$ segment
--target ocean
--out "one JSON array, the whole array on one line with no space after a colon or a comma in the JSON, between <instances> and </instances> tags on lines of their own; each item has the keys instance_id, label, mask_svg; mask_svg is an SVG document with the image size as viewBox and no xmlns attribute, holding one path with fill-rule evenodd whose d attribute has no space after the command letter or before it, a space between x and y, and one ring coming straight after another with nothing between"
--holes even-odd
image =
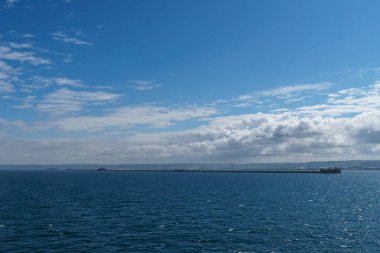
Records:
<instances>
[{"instance_id":1,"label":"ocean","mask_svg":"<svg viewBox=\"0 0 380 253\"><path fill-rule=\"evenodd\" d=\"M44 171L43 171L0 171L0 252L206 252L380 252L380 171L344 171L340 174L282 174L147 172Z\"/></svg>"}]
</instances>

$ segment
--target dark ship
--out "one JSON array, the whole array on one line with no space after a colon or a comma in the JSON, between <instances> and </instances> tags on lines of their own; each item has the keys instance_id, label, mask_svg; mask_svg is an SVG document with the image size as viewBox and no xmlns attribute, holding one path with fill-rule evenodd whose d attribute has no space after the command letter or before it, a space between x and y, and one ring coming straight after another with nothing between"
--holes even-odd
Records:
<instances>
[{"instance_id":1,"label":"dark ship","mask_svg":"<svg viewBox=\"0 0 380 253\"><path fill-rule=\"evenodd\" d=\"M318 172L327 174L334 173L341 173L341 169L337 167L331 168L333 167L328 167L330 168L320 168L320 171Z\"/></svg>"}]
</instances>

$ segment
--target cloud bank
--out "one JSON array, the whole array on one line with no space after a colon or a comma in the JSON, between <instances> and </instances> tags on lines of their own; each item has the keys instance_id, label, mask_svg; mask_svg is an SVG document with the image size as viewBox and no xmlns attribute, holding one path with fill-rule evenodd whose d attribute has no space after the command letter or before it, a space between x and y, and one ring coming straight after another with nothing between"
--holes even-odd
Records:
<instances>
[{"instance_id":1,"label":"cloud bank","mask_svg":"<svg viewBox=\"0 0 380 253\"><path fill-rule=\"evenodd\" d=\"M207 124L193 129L184 131L155 133L144 134L140 133L122 137L99 137L72 139L16 140L8 140L4 137L0 144L0 152L8 156L1 156L0 163L5 163L10 161L43 163L86 163L90 161L98 163L129 163L166 162L245 162L306 161L318 159L351 159L355 157L363 159L376 159L380 150L380 112L366 112L351 118L313 117L301 117L288 114L253 114L215 118ZM76 125L71 122L67 126L72 129ZM79 125L77 130L84 127Z\"/></svg>"}]
</instances>

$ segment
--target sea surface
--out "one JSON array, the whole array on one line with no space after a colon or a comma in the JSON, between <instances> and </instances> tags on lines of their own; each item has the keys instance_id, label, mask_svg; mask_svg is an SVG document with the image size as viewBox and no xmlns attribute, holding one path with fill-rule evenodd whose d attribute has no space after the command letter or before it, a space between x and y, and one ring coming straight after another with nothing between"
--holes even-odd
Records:
<instances>
[{"instance_id":1,"label":"sea surface","mask_svg":"<svg viewBox=\"0 0 380 253\"><path fill-rule=\"evenodd\" d=\"M340 174L283 174L142 172L48 171L0 171L0 252L188 252L380 252L380 171L344 171Z\"/></svg>"}]
</instances>

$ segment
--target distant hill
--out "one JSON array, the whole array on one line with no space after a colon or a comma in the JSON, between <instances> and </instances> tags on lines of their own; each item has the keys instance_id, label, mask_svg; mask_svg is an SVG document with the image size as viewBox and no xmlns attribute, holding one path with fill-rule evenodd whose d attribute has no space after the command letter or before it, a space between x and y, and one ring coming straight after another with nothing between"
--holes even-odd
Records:
<instances>
[{"instance_id":1,"label":"distant hill","mask_svg":"<svg viewBox=\"0 0 380 253\"><path fill-rule=\"evenodd\" d=\"M99 168L106 168L112 170L120 169L121 170L159 170L190 169L246 169L317 169L321 167L341 167L344 169L380 169L380 160L351 160L349 161L317 161L302 163L248 163L244 164L210 163L188 163L166 164L120 164L116 165L98 164L72 164L50 165L0 165L0 170L47 170L51 171L62 170L95 170Z\"/></svg>"}]
</instances>

